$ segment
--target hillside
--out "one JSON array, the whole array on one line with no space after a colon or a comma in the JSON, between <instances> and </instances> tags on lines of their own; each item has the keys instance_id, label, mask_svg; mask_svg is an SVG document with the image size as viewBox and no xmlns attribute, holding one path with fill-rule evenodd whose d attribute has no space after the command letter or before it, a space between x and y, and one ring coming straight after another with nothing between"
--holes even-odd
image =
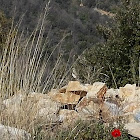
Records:
<instances>
[{"instance_id":1,"label":"hillside","mask_svg":"<svg viewBox=\"0 0 140 140\"><path fill-rule=\"evenodd\" d=\"M66 33L68 35L67 36L64 41L62 46L66 56L67 55L68 55L70 50L73 55L81 54L85 49L90 48L96 43L100 41L101 41L101 39L98 35L96 29L96 25L100 23L102 24L106 24L106 22L110 20L107 15L103 14L103 15L98 12L95 8L96 7L106 11L111 11L116 5L118 0L106 0L106 3L102 0L98 0L94 1L93 0L83 1L83 5L81 8L80 5L81 1L77 0L67 0L64 2L61 0L52 0L50 3L50 8L48 16L46 19L46 26L44 36L45 38L50 30L51 30L49 37L51 42L50 46L53 46L59 42ZM0 9L5 12L7 16L11 17L15 16L15 22L19 20L23 14L25 14L21 25L21 30L25 29L25 32L31 32L36 27L38 19L40 14L43 10L44 6L47 1L43 0L9 0L1 0L0 3ZM66 59L68 56L64 58Z\"/></svg>"},{"instance_id":2,"label":"hillside","mask_svg":"<svg viewBox=\"0 0 140 140\"><path fill-rule=\"evenodd\" d=\"M140 139L140 46L140 22L139 17L140 5L139 0L121 0L118 4L118 0L65 0L53 0L49 2L42 0L0 0L0 9L5 12L0 12L0 140L84 140L136 140Z\"/></svg>"}]
</instances>

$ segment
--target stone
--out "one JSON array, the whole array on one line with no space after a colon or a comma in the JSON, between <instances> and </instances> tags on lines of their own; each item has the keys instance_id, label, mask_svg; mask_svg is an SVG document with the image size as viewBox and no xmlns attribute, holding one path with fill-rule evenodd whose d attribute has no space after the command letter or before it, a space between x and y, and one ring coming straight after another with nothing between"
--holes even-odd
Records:
<instances>
[{"instance_id":1,"label":"stone","mask_svg":"<svg viewBox=\"0 0 140 140\"><path fill-rule=\"evenodd\" d=\"M127 123L128 124L125 124L124 128L129 131L127 132L131 135L140 139L140 123Z\"/></svg>"},{"instance_id":2,"label":"stone","mask_svg":"<svg viewBox=\"0 0 140 140\"><path fill-rule=\"evenodd\" d=\"M100 108L100 104L96 101L93 101L93 100L86 97L83 97L82 99L77 105L75 109L81 116L82 120L83 119L91 117L94 118L92 117L96 118L95 117L97 118L99 113Z\"/></svg>"},{"instance_id":3,"label":"stone","mask_svg":"<svg viewBox=\"0 0 140 140\"><path fill-rule=\"evenodd\" d=\"M140 109L134 113L134 117L135 121L140 123Z\"/></svg>"},{"instance_id":4,"label":"stone","mask_svg":"<svg viewBox=\"0 0 140 140\"><path fill-rule=\"evenodd\" d=\"M61 93L65 93L67 89L67 86L63 86L65 87L60 88L58 92Z\"/></svg>"},{"instance_id":5,"label":"stone","mask_svg":"<svg viewBox=\"0 0 140 140\"><path fill-rule=\"evenodd\" d=\"M3 126L5 125L0 124L0 139L3 140L29 140L31 137L31 135L24 130L15 128L13 127L7 126Z\"/></svg>"},{"instance_id":6,"label":"stone","mask_svg":"<svg viewBox=\"0 0 140 140\"><path fill-rule=\"evenodd\" d=\"M88 91L87 96L89 98L100 98L100 99L104 98L104 96L107 90L107 85L106 87L105 83L99 82L95 82L92 87L90 91Z\"/></svg>"},{"instance_id":7,"label":"stone","mask_svg":"<svg viewBox=\"0 0 140 140\"><path fill-rule=\"evenodd\" d=\"M122 114L118 105L114 103L112 103L105 101L103 104L103 108L105 112L108 111L109 111L111 116L118 116Z\"/></svg>"},{"instance_id":8,"label":"stone","mask_svg":"<svg viewBox=\"0 0 140 140\"><path fill-rule=\"evenodd\" d=\"M123 124L128 123L135 123L136 122L134 116L134 114L130 112L128 113L124 113L123 115L123 112L120 116L119 114L119 118L121 118L121 121Z\"/></svg>"},{"instance_id":9,"label":"stone","mask_svg":"<svg viewBox=\"0 0 140 140\"><path fill-rule=\"evenodd\" d=\"M106 101L102 104L101 109L101 115L104 121L107 122L112 121L110 120L117 117L122 114L121 113L120 109L118 105L114 103L111 103Z\"/></svg>"},{"instance_id":10,"label":"stone","mask_svg":"<svg viewBox=\"0 0 140 140\"><path fill-rule=\"evenodd\" d=\"M79 114L74 110L71 110L63 109L59 111L59 121L62 122L63 122L63 126L66 127L70 125L74 124L74 122L78 121L80 118Z\"/></svg>"},{"instance_id":11,"label":"stone","mask_svg":"<svg viewBox=\"0 0 140 140\"><path fill-rule=\"evenodd\" d=\"M108 89L105 95L105 98L113 98L114 99L119 98L119 89L115 89L111 88L112 89Z\"/></svg>"},{"instance_id":12,"label":"stone","mask_svg":"<svg viewBox=\"0 0 140 140\"><path fill-rule=\"evenodd\" d=\"M68 92L81 91L85 91L86 93L87 90L85 86L81 85L79 81L70 81L67 86L66 92L67 91Z\"/></svg>"},{"instance_id":13,"label":"stone","mask_svg":"<svg viewBox=\"0 0 140 140\"><path fill-rule=\"evenodd\" d=\"M126 99L130 100L129 99L133 100L131 99L134 98L136 94L136 84L130 85L132 84L127 84L123 87L120 87L119 89L119 93L120 97L124 99L124 100Z\"/></svg>"},{"instance_id":14,"label":"stone","mask_svg":"<svg viewBox=\"0 0 140 140\"><path fill-rule=\"evenodd\" d=\"M58 116L57 114L61 106L61 104L52 100L47 94L37 93L32 93L28 95L27 101L25 101L25 105L28 106L28 107L33 109L34 117L37 119L41 119L47 122L54 122L58 120Z\"/></svg>"},{"instance_id":15,"label":"stone","mask_svg":"<svg viewBox=\"0 0 140 140\"><path fill-rule=\"evenodd\" d=\"M124 114L125 113L129 113L129 112L133 113L136 109L140 108L140 103L137 101L131 101L133 102L128 102L127 101L126 106L124 106L122 110Z\"/></svg>"},{"instance_id":16,"label":"stone","mask_svg":"<svg viewBox=\"0 0 140 140\"><path fill-rule=\"evenodd\" d=\"M76 94L69 92L65 92L67 93L57 93L52 96L51 95L51 99L57 102L59 102L63 104L77 104L80 98L80 95L76 95Z\"/></svg>"},{"instance_id":17,"label":"stone","mask_svg":"<svg viewBox=\"0 0 140 140\"><path fill-rule=\"evenodd\" d=\"M49 122L54 122L58 120L58 114L57 114L61 106L61 104L52 100L47 94L38 93L32 92L34 93L29 93L29 95L25 98L24 99L20 104L17 104L16 101L14 105L14 103L10 101L10 97L8 100L8 104L12 104L10 105L8 105L4 112L6 114L10 116L11 115L17 118L24 116L26 117L26 114L30 115L30 117L26 119L31 119L28 121L33 121L35 118L36 120L41 119L42 121ZM13 98L12 99L13 101Z\"/></svg>"},{"instance_id":18,"label":"stone","mask_svg":"<svg viewBox=\"0 0 140 140\"><path fill-rule=\"evenodd\" d=\"M54 122L58 121L58 116L57 114L61 106L61 104L57 102L52 101L49 97L47 98L43 99L45 98L40 99L37 103L37 108L38 116L39 118L43 118L46 119L47 122Z\"/></svg>"}]
</instances>

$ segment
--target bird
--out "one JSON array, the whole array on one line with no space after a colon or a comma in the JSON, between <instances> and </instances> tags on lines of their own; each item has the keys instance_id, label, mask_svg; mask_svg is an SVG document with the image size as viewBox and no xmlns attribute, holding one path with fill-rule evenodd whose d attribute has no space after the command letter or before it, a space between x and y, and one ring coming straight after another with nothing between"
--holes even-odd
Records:
<instances>
[{"instance_id":1,"label":"bird","mask_svg":"<svg viewBox=\"0 0 140 140\"><path fill-rule=\"evenodd\" d=\"M76 79L76 75L73 73L72 72L72 77Z\"/></svg>"},{"instance_id":2,"label":"bird","mask_svg":"<svg viewBox=\"0 0 140 140\"><path fill-rule=\"evenodd\" d=\"M76 71L73 67L72 70L72 76L75 80L77 78L76 74L77 76Z\"/></svg>"},{"instance_id":3,"label":"bird","mask_svg":"<svg viewBox=\"0 0 140 140\"><path fill-rule=\"evenodd\" d=\"M82 0L81 0L80 7L84 7L83 6Z\"/></svg>"}]
</instances>

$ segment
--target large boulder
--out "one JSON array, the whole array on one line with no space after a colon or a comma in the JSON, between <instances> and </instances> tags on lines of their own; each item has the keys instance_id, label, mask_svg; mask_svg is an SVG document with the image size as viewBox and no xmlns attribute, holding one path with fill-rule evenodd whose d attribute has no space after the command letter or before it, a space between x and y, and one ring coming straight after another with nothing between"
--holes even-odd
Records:
<instances>
[{"instance_id":1,"label":"large boulder","mask_svg":"<svg viewBox=\"0 0 140 140\"><path fill-rule=\"evenodd\" d=\"M27 98L27 101L25 101L26 106L28 106L28 107L33 109L32 112L34 113L34 117L37 119L43 119L43 121L50 122L54 122L58 120L58 116L57 113L58 113L61 106L61 104L52 100L47 94L37 93L30 93Z\"/></svg>"},{"instance_id":2,"label":"large boulder","mask_svg":"<svg viewBox=\"0 0 140 140\"><path fill-rule=\"evenodd\" d=\"M131 135L140 139L140 123L127 123L129 124L125 124L125 129L129 131L127 132Z\"/></svg>"},{"instance_id":3,"label":"large boulder","mask_svg":"<svg viewBox=\"0 0 140 140\"><path fill-rule=\"evenodd\" d=\"M118 105L118 104L110 102L105 101L102 105L101 108L101 113L102 119L106 122L110 122L111 121L115 118L122 114L122 113L119 106Z\"/></svg>"},{"instance_id":4,"label":"large boulder","mask_svg":"<svg viewBox=\"0 0 140 140\"><path fill-rule=\"evenodd\" d=\"M58 113L61 106L61 104L57 102L53 101L48 97L49 98L45 98L44 100L44 98L39 100L37 104L37 117L42 118L42 119L47 121L48 122L54 122L58 121Z\"/></svg>"},{"instance_id":5,"label":"large boulder","mask_svg":"<svg viewBox=\"0 0 140 140\"><path fill-rule=\"evenodd\" d=\"M115 89L111 88L112 89L108 89L105 95L105 98L110 98L113 99L111 98L115 99L119 98L119 89Z\"/></svg>"},{"instance_id":6,"label":"large boulder","mask_svg":"<svg viewBox=\"0 0 140 140\"><path fill-rule=\"evenodd\" d=\"M136 94L136 84L130 85L132 84L127 84L123 87L120 87L119 90L119 94L122 99L127 100L131 100L132 102L133 98L135 98Z\"/></svg>"},{"instance_id":7,"label":"large boulder","mask_svg":"<svg viewBox=\"0 0 140 140\"><path fill-rule=\"evenodd\" d=\"M50 96L52 100L53 100L62 104L77 104L80 98L80 95L77 95L71 92L67 92L65 93L57 93Z\"/></svg>"},{"instance_id":8,"label":"large boulder","mask_svg":"<svg viewBox=\"0 0 140 140\"><path fill-rule=\"evenodd\" d=\"M107 85L106 87L105 83L99 82L95 82L90 89L90 91L88 91L87 96L89 98L98 98L103 99L107 90Z\"/></svg>"},{"instance_id":9,"label":"large boulder","mask_svg":"<svg viewBox=\"0 0 140 140\"><path fill-rule=\"evenodd\" d=\"M75 108L78 113L80 114L82 120L83 119L98 118L99 116L98 117L100 108L100 102L98 102L98 99L94 100L90 99L86 97L83 97L81 101L77 104L76 108Z\"/></svg>"},{"instance_id":10,"label":"large boulder","mask_svg":"<svg viewBox=\"0 0 140 140\"><path fill-rule=\"evenodd\" d=\"M130 122L134 122L139 121L139 113L138 113L140 109L140 102L137 98L136 100L130 101L132 100L128 101L129 100L122 102L122 107L121 105L122 109L122 112L124 117L126 121L130 123Z\"/></svg>"},{"instance_id":11,"label":"large boulder","mask_svg":"<svg viewBox=\"0 0 140 140\"><path fill-rule=\"evenodd\" d=\"M82 85L81 85L79 81L70 81L67 86L67 87L66 91L70 92L73 91L87 91L86 87Z\"/></svg>"},{"instance_id":12,"label":"large boulder","mask_svg":"<svg viewBox=\"0 0 140 140\"><path fill-rule=\"evenodd\" d=\"M31 137L31 135L24 130L15 128L13 127L5 126L1 124L0 125L0 139L3 140L29 140Z\"/></svg>"},{"instance_id":13,"label":"large boulder","mask_svg":"<svg viewBox=\"0 0 140 140\"><path fill-rule=\"evenodd\" d=\"M38 120L39 119L43 120L41 121L50 122L57 121L58 119L58 118L57 114L61 106L61 104L52 100L49 96L45 94L32 92L33 93L29 93L28 96L21 101L19 103L18 99L22 100L21 99L22 95L19 94L17 97L17 95L8 99L5 101L3 102L6 104L6 108L4 112L6 114L10 116L14 116L16 118L20 118L24 116L25 116L24 119L27 119L29 121L33 121L34 119ZM27 117L27 113L29 116L31 117Z\"/></svg>"},{"instance_id":14,"label":"large boulder","mask_svg":"<svg viewBox=\"0 0 140 140\"><path fill-rule=\"evenodd\" d=\"M132 113L139 108L140 108L140 102L138 101L133 101L131 102L127 102L124 104L122 109L123 113L130 113L131 112Z\"/></svg>"},{"instance_id":15,"label":"large boulder","mask_svg":"<svg viewBox=\"0 0 140 140\"><path fill-rule=\"evenodd\" d=\"M81 82L77 81L70 81L67 86L66 91L67 92L71 92L77 95L80 95L80 98L86 96L87 92L87 87L79 83Z\"/></svg>"}]
</instances>

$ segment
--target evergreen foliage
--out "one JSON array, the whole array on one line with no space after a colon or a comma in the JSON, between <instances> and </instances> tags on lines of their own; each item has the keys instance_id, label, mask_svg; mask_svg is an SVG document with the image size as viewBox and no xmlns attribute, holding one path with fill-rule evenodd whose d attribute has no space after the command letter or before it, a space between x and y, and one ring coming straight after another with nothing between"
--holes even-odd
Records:
<instances>
[{"instance_id":1,"label":"evergreen foliage","mask_svg":"<svg viewBox=\"0 0 140 140\"><path fill-rule=\"evenodd\" d=\"M139 1L137 0L122 0L121 4L116 8L116 13L113 21L111 27L106 26L101 24L97 26L97 29L100 35L102 35L104 42L100 43L96 45L91 49L85 53L79 62L78 66L82 66L80 61L84 58L85 59L87 63L83 65L86 65L92 67L92 72L90 73L95 73L94 69L95 69L96 66L96 71L100 70L100 76L99 74L97 79L96 77L92 82L98 80L103 81L107 81L108 85L111 86L115 87L119 86L123 86L127 83L138 83L139 68L140 46L139 44L140 40L140 18L139 14L140 8ZM83 74L81 73L82 81L86 81L84 77L82 77Z\"/></svg>"}]
</instances>

